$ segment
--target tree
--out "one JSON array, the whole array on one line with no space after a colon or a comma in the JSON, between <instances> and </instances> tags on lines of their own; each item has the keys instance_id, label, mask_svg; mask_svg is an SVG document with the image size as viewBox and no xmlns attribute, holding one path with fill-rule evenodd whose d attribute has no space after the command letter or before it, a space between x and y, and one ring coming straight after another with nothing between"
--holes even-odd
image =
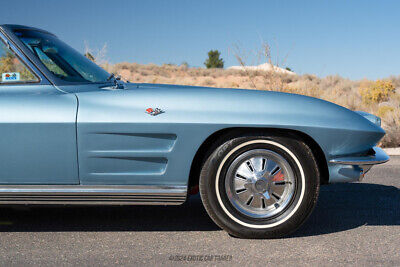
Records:
<instances>
[{"instance_id":1,"label":"tree","mask_svg":"<svg viewBox=\"0 0 400 267\"><path fill-rule=\"evenodd\" d=\"M96 61L94 56L89 52L87 52L83 55L86 57L90 60L94 62Z\"/></svg>"},{"instance_id":2,"label":"tree","mask_svg":"<svg viewBox=\"0 0 400 267\"><path fill-rule=\"evenodd\" d=\"M217 50L210 50L208 53L208 57L204 63L207 68L223 68L224 66L224 62L222 58L220 58L221 53Z\"/></svg>"}]
</instances>

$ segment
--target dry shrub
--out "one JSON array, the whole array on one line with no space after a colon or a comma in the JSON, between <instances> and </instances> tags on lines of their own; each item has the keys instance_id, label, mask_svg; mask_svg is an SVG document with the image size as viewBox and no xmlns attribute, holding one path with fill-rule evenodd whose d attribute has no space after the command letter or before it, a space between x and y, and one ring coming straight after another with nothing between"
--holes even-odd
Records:
<instances>
[{"instance_id":1,"label":"dry shrub","mask_svg":"<svg viewBox=\"0 0 400 267\"><path fill-rule=\"evenodd\" d=\"M206 86L210 86L215 85L215 80L211 78L205 78L207 79L203 79L202 83L199 85Z\"/></svg>"},{"instance_id":2,"label":"dry shrub","mask_svg":"<svg viewBox=\"0 0 400 267\"><path fill-rule=\"evenodd\" d=\"M386 132L386 134L382 140L381 145L385 147L399 147L400 145L400 108L398 107L392 110L388 111L385 115L382 120L382 125Z\"/></svg>"},{"instance_id":3,"label":"dry shrub","mask_svg":"<svg viewBox=\"0 0 400 267\"><path fill-rule=\"evenodd\" d=\"M388 101L389 97L395 92L395 88L390 80L378 80L374 82L369 82L363 83L360 87L360 92L362 99L365 104L379 103L384 101Z\"/></svg>"},{"instance_id":4,"label":"dry shrub","mask_svg":"<svg viewBox=\"0 0 400 267\"><path fill-rule=\"evenodd\" d=\"M392 112L396 109L395 108L390 106L384 105L381 106L380 105L377 111L377 115L382 118L386 117L386 115L390 112Z\"/></svg>"}]
</instances>

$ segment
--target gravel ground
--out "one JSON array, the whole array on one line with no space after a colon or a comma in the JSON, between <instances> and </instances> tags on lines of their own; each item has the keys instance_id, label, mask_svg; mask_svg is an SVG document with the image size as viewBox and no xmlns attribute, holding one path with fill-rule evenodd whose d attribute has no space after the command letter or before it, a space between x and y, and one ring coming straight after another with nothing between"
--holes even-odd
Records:
<instances>
[{"instance_id":1,"label":"gravel ground","mask_svg":"<svg viewBox=\"0 0 400 267\"><path fill-rule=\"evenodd\" d=\"M0 208L0 265L96 265L100 266L115 265L170 265L194 263L200 265L292 265L377 265L400 266L400 157L392 157L391 161L383 165L374 167L362 183L329 185L322 187L319 202L314 212L307 222L293 235L287 238L274 240L244 240L231 237L215 225L206 214L198 197L192 197L184 206L158 207L145 206L121 207L46 207L37 208L15 207Z\"/></svg>"}]
</instances>

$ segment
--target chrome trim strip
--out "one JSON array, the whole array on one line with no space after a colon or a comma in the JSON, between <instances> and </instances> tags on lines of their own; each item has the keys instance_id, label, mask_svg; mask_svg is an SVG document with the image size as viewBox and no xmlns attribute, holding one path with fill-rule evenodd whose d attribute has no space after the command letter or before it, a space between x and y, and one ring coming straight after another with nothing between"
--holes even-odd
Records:
<instances>
[{"instance_id":1,"label":"chrome trim strip","mask_svg":"<svg viewBox=\"0 0 400 267\"><path fill-rule=\"evenodd\" d=\"M357 156L341 157L332 159L328 162L335 164L354 165L370 165L381 164L387 162L390 158L381 148L377 147L373 147L373 149L375 153L374 155L362 156Z\"/></svg>"},{"instance_id":2,"label":"chrome trim strip","mask_svg":"<svg viewBox=\"0 0 400 267\"><path fill-rule=\"evenodd\" d=\"M107 205L178 205L185 202L187 194L187 186L91 186L71 185L67 186L61 185L0 185L0 204L50 204Z\"/></svg>"}]
</instances>

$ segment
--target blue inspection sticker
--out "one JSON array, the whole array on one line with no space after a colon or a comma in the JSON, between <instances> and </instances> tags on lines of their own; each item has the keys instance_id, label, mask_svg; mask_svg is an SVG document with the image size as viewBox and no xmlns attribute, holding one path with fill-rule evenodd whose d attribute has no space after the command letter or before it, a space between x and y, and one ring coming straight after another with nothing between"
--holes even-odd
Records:
<instances>
[{"instance_id":1,"label":"blue inspection sticker","mask_svg":"<svg viewBox=\"0 0 400 267\"><path fill-rule=\"evenodd\" d=\"M13 82L20 81L20 73L14 72L10 72L12 73L2 73L2 82Z\"/></svg>"}]
</instances>

